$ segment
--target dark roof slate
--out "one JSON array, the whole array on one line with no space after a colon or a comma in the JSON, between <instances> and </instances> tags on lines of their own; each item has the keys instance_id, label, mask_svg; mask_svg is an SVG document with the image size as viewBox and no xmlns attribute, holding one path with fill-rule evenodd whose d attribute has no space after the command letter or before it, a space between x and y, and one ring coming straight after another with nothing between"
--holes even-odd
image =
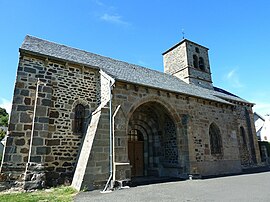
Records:
<instances>
[{"instance_id":1,"label":"dark roof slate","mask_svg":"<svg viewBox=\"0 0 270 202\"><path fill-rule=\"evenodd\" d=\"M220 92L199 87L194 85L188 84L174 76L154 70L136 65L106 57L81 50L62 45L27 35L19 51L25 51L45 56L64 60L68 62L73 62L88 66L102 70L117 80L152 87L169 91L203 98L215 101L230 104L225 100L231 100L249 103L248 102L238 97L228 94Z\"/></svg>"},{"instance_id":2,"label":"dark roof slate","mask_svg":"<svg viewBox=\"0 0 270 202\"><path fill-rule=\"evenodd\" d=\"M265 121L265 119L259 114L255 112L254 111L254 116L256 116L262 120Z\"/></svg>"}]
</instances>

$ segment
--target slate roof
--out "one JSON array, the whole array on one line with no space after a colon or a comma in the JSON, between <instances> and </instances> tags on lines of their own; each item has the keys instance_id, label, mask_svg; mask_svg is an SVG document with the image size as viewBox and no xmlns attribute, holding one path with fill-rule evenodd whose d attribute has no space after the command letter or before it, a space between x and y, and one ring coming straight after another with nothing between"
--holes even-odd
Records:
<instances>
[{"instance_id":1,"label":"slate roof","mask_svg":"<svg viewBox=\"0 0 270 202\"><path fill-rule=\"evenodd\" d=\"M61 59L69 62L73 62L88 66L99 69L101 69L115 79L119 81L123 81L132 83L156 88L169 91L188 95L198 97L223 103L230 104L225 100L231 100L248 103L248 102L232 94L225 93L221 91L210 90L186 83L174 76L164 73L140 66L117 60L70 47L51 42L41 39L27 35L19 51L24 51L57 59Z\"/></svg>"},{"instance_id":2,"label":"slate roof","mask_svg":"<svg viewBox=\"0 0 270 202\"><path fill-rule=\"evenodd\" d=\"M262 116L255 112L254 111L254 116L257 116L259 118L263 121L265 121L265 120Z\"/></svg>"}]
</instances>

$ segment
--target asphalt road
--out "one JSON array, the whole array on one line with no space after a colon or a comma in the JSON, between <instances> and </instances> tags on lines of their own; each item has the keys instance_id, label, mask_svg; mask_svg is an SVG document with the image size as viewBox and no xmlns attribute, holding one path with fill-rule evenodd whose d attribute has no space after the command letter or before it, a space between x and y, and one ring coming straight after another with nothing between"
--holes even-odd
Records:
<instances>
[{"instance_id":1,"label":"asphalt road","mask_svg":"<svg viewBox=\"0 0 270 202\"><path fill-rule=\"evenodd\" d=\"M82 192L75 196L75 202L86 202L90 201L93 202L97 201L104 202L123 202L140 202L138 201L155 202L171 201L186 202L196 201L203 202L209 202L213 201L222 202L270 202L270 172L263 172L265 173L248 174L244 175L224 177L200 180L191 180L157 184L134 187L127 189L117 190L110 193L100 193L100 191Z\"/></svg>"}]
</instances>

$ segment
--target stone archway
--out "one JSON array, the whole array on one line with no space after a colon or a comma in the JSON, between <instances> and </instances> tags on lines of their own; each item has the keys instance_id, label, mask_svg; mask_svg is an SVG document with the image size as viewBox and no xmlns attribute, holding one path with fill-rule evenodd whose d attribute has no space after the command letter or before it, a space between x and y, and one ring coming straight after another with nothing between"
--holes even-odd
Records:
<instances>
[{"instance_id":1,"label":"stone archway","mask_svg":"<svg viewBox=\"0 0 270 202\"><path fill-rule=\"evenodd\" d=\"M153 176L160 177L164 176L169 177L175 177L179 175L179 162L178 158L177 129L175 123L167 109L161 104L157 102L148 102L139 106L135 109L130 117L128 125L128 154L131 167L131 171L132 177L143 176Z\"/></svg>"}]
</instances>

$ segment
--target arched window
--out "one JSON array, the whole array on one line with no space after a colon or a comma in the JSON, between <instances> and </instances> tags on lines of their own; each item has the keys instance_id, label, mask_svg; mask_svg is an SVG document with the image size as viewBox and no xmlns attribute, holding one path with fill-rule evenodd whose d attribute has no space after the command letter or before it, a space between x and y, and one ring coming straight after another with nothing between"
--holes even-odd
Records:
<instances>
[{"instance_id":1,"label":"arched window","mask_svg":"<svg viewBox=\"0 0 270 202\"><path fill-rule=\"evenodd\" d=\"M193 55L193 64L194 68L198 68L198 57L195 55Z\"/></svg>"},{"instance_id":2,"label":"arched window","mask_svg":"<svg viewBox=\"0 0 270 202\"><path fill-rule=\"evenodd\" d=\"M209 128L210 144L211 150L211 154L221 154L222 152L222 141L220 131L217 125L213 123L212 123Z\"/></svg>"},{"instance_id":3,"label":"arched window","mask_svg":"<svg viewBox=\"0 0 270 202\"><path fill-rule=\"evenodd\" d=\"M77 104L79 105L76 105L75 109L74 130L75 133L80 134L84 132L84 128L85 114L85 107L81 104Z\"/></svg>"},{"instance_id":4,"label":"arched window","mask_svg":"<svg viewBox=\"0 0 270 202\"><path fill-rule=\"evenodd\" d=\"M201 57L199 57L199 68L203 71L205 71L204 59Z\"/></svg>"}]
</instances>

